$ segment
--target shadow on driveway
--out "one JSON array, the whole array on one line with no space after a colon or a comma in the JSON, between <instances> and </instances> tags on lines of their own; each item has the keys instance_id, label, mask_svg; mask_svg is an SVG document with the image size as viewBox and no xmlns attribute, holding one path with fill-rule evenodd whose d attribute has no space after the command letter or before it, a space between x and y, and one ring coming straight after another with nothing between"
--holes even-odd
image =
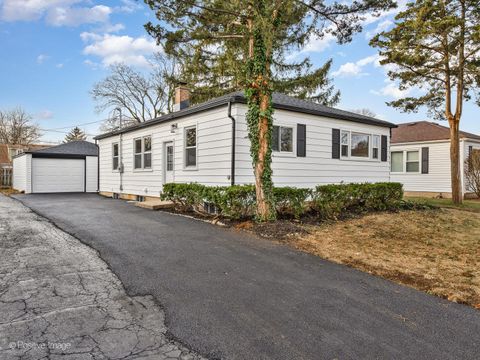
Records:
<instances>
[{"instance_id":1,"label":"shadow on driveway","mask_svg":"<svg viewBox=\"0 0 480 360\"><path fill-rule=\"evenodd\" d=\"M138 208L123 201L104 198L93 194L16 195L20 201L97 250L123 283L130 295L152 294L165 309L169 331L175 337L195 350L212 358L239 359L458 359L477 359L480 352L480 312L337 264L241 233L180 216Z\"/></svg>"}]
</instances>

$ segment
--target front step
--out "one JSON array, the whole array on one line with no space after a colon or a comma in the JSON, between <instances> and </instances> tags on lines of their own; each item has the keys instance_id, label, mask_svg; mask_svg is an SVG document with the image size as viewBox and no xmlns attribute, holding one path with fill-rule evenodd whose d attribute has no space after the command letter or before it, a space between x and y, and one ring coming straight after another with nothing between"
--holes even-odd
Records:
<instances>
[{"instance_id":1,"label":"front step","mask_svg":"<svg viewBox=\"0 0 480 360\"><path fill-rule=\"evenodd\" d=\"M174 207L174 203L170 201L156 200L148 200L146 201L141 202L137 202L136 201L135 206L147 209L154 210L166 209L170 209Z\"/></svg>"}]
</instances>

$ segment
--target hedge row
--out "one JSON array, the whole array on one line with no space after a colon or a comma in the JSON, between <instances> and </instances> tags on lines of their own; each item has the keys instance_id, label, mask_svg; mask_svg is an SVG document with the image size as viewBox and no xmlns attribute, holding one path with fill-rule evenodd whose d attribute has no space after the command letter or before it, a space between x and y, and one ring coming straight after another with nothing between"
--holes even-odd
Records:
<instances>
[{"instance_id":1,"label":"hedge row","mask_svg":"<svg viewBox=\"0 0 480 360\"><path fill-rule=\"evenodd\" d=\"M403 191L401 183L363 183L359 184L319 185L314 189L307 189L288 187L282 187L274 188L274 193L275 204L278 215L298 218L308 213L312 213L324 219L335 219L345 214L398 209L402 203ZM163 186L162 199L173 201L177 210L210 213L214 212L220 215L234 219L249 218L254 216L256 202L255 189L254 185L241 185L225 187L209 187L195 183L185 184L168 183Z\"/></svg>"}]
</instances>

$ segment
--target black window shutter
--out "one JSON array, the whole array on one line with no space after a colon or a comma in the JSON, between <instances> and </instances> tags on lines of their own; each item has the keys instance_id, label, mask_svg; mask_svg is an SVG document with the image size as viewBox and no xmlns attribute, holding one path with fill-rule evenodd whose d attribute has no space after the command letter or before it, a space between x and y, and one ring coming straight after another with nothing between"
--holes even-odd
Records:
<instances>
[{"instance_id":1,"label":"black window shutter","mask_svg":"<svg viewBox=\"0 0 480 360\"><path fill-rule=\"evenodd\" d=\"M340 159L340 129L332 129L332 158L335 159Z\"/></svg>"},{"instance_id":2,"label":"black window shutter","mask_svg":"<svg viewBox=\"0 0 480 360\"><path fill-rule=\"evenodd\" d=\"M473 146L469 146L468 151L468 159L467 157L468 164L470 167L472 160Z\"/></svg>"},{"instance_id":3,"label":"black window shutter","mask_svg":"<svg viewBox=\"0 0 480 360\"><path fill-rule=\"evenodd\" d=\"M421 170L422 174L428 174L429 172L429 148L427 147L422 147L422 165Z\"/></svg>"},{"instance_id":4,"label":"black window shutter","mask_svg":"<svg viewBox=\"0 0 480 360\"><path fill-rule=\"evenodd\" d=\"M381 161L385 162L386 161L388 160L388 139L386 135L382 135L381 138Z\"/></svg>"},{"instance_id":5,"label":"black window shutter","mask_svg":"<svg viewBox=\"0 0 480 360\"><path fill-rule=\"evenodd\" d=\"M306 157L306 125L304 124L297 124L297 157Z\"/></svg>"}]
</instances>

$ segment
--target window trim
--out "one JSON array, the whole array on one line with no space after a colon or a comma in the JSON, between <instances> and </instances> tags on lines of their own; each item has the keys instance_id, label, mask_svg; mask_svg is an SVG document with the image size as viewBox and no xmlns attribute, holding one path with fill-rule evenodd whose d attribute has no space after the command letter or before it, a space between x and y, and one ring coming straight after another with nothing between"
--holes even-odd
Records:
<instances>
[{"instance_id":1,"label":"window trim","mask_svg":"<svg viewBox=\"0 0 480 360\"><path fill-rule=\"evenodd\" d=\"M278 142L279 140L278 146L278 150L274 150L272 145L272 155L280 157L282 156L295 157L297 156L296 151L296 127L297 123L293 124L277 123L279 124L274 124L273 127L277 127L279 128L279 135ZM290 128L292 131L292 150L290 151L282 151L281 148L281 132L282 128ZM273 128L272 129L272 135L273 133Z\"/></svg>"},{"instance_id":2,"label":"window trim","mask_svg":"<svg viewBox=\"0 0 480 360\"><path fill-rule=\"evenodd\" d=\"M390 173L395 174L403 174L410 175L408 174L416 175L421 174L421 170L422 158L421 148L411 148L413 149L395 150L390 149ZM411 162L418 162L419 166L417 171L415 172L411 171L407 171L407 153L409 152L417 152L418 154L418 160L416 161L408 161ZM392 169L391 165L392 161L391 159L394 152L399 153L403 153L402 164L402 171L400 172L396 171L392 171Z\"/></svg>"},{"instance_id":3,"label":"window trim","mask_svg":"<svg viewBox=\"0 0 480 360\"><path fill-rule=\"evenodd\" d=\"M112 144L112 158L111 156L112 164L112 171L114 172L118 172L120 169L120 151L119 142L115 142L113 143ZM114 148L116 144L118 148L118 154L116 157L114 154ZM114 168L114 164L113 159L116 158L118 159L117 166L117 168Z\"/></svg>"},{"instance_id":4,"label":"window trim","mask_svg":"<svg viewBox=\"0 0 480 360\"><path fill-rule=\"evenodd\" d=\"M183 169L188 171L191 170L198 170L198 124L193 124L195 125L185 126L184 129L183 154ZM195 146L191 146L187 147L187 131L192 128L196 128L195 135ZM195 165L187 165L187 148L194 148L196 149L195 154Z\"/></svg>"},{"instance_id":5,"label":"window trim","mask_svg":"<svg viewBox=\"0 0 480 360\"><path fill-rule=\"evenodd\" d=\"M360 161L381 162L381 134L377 133L364 132L355 130L348 130L344 128L340 128L340 160ZM369 155L368 157L352 156L351 153L352 137L352 133L360 134L363 135L367 135L369 138L369 144L368 151ZM378 158L373 158L373 136L377 136L379 140L378 154ZM342 152L342 146L346 146L342 142L342 133L347 133L348 148L347 152L347 156L344 156Z\"/></svg>"},{"instance_id":6,"label":"window trim","mask_svg":"<svg viewBox=\"0 0 480 360\"><path fill-rule=\"evenodd\" d=\"M151 156L151 166L146 168L144 165L144 155L147 154L153 154L153 140L152 135L145 135L143 136L134 138L133 141L133 160L132 167L134 172L149 171L153 171L153 156ZM135 166L135 159L136 155L140 155L141 157L141 167L137 168ZM145 151L145 147L144 146L145 142L145 138L150 138L150 147L151 145L150 151ZM136 150L136 142L137 140L141 140L141 152L137 153Z\"/></svg>"}]
</instances>

